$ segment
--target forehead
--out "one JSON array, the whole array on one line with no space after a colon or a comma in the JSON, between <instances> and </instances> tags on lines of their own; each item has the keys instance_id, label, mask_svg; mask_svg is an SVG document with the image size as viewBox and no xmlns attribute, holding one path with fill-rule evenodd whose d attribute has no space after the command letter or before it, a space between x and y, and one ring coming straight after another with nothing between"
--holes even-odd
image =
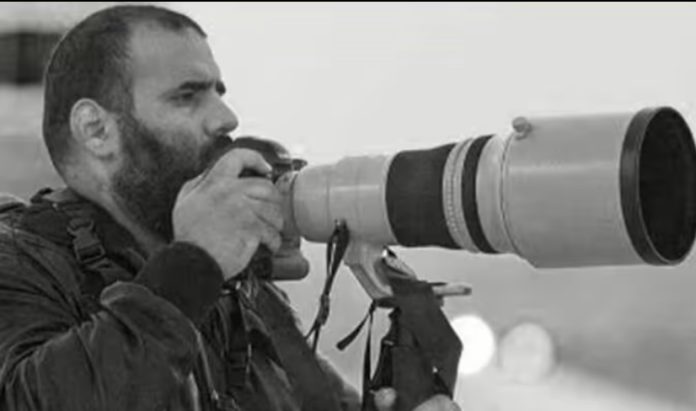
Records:
<instances>
[{"instance_id":1,"label":"forehead","mask_svg":"<svg viewBox=\"0 0 696 411\"><path fill-rule=\"evenodd\" d=\"M134 93L160 93L188 81L205 81L215 80L220 78L219 68L215 62L211 51L205 38L192 29L184 29L180 31L173 31L149 25L139 25L133 28L130 43L131 73Z\"/></svg>"}]
</instances>

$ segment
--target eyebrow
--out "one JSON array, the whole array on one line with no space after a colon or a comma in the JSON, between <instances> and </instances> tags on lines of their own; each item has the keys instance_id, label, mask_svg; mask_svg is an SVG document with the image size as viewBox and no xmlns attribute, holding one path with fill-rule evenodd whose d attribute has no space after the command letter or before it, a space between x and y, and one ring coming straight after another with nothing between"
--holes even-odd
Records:
<instances>
[{"instance_id":1,"label":"eyebrow","mask_svg":"<svg viewBox=\"0 0 696 411\"><path fill-rule=\"evenodd\" d=\"M179 85L173 92L188 91L192 91L196 92L210 90L208 89L213 89L221 96L226 93L226 88L224 84L221 80L212 80L210 81L187 81Z\"/></svg>"}]
</instances>

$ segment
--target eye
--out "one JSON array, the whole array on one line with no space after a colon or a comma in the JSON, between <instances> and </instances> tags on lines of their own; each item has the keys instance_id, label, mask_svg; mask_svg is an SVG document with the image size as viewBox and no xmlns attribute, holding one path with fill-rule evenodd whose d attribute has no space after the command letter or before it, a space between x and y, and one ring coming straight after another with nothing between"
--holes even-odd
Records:
<instances>
[{"instance_id":1,"label":"eye","mask_svg":"<svg viewBox=\"0 0 696 411\"><path fill-rule=\"evenodd\" d=\"M186 103L194 101L197 96L198 93L195 91L186 91L179 93L174 97L175 101L182 103Z\"/></svg>"}]
</instances>

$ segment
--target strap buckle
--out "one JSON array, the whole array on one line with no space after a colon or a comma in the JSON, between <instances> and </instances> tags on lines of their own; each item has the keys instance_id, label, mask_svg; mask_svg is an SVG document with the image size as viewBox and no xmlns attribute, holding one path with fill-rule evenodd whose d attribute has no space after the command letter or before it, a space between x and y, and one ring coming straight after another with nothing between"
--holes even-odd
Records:
<instances>
[{"instance_id":1,"label":"strap buckle","mask_svg":"<svg viewBox=\"0 0 696 411\"><path fill-rule=\"evenodd\" d=\"M106 252L97 236L94 233L94 222L88 218L75 218L70 220L67 230L73 237L72 245L74 254L78 262L83 265L89 265L105 257Z\"/></svg>"}]
</instances>

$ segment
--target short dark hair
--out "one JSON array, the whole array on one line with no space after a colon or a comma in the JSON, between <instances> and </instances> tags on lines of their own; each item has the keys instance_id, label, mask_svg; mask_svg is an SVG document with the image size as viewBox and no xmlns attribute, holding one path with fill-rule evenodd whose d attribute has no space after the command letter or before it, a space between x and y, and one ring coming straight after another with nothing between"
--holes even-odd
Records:
<instances>
[{"instance_id":1,"label":"short dark hair","mask_svg":"<svg viewBox=\"0 0 696 411\"><path fill-rule=\"evenodd\" d=\"M168 9L150 5L123 5L108 8L98 11L84 19L64 35L55 47L47 65L44 78L44 96L43 137L53 164L59 172L69 151L70 143L70 114L73 106L80 98L91 98L108 110L132 110L132 103L129 42L135 24L154 24L162 28L177 32L191 28L205 38L206 34L196 22L184 15Z\"/></svg>"}]
</instances>

